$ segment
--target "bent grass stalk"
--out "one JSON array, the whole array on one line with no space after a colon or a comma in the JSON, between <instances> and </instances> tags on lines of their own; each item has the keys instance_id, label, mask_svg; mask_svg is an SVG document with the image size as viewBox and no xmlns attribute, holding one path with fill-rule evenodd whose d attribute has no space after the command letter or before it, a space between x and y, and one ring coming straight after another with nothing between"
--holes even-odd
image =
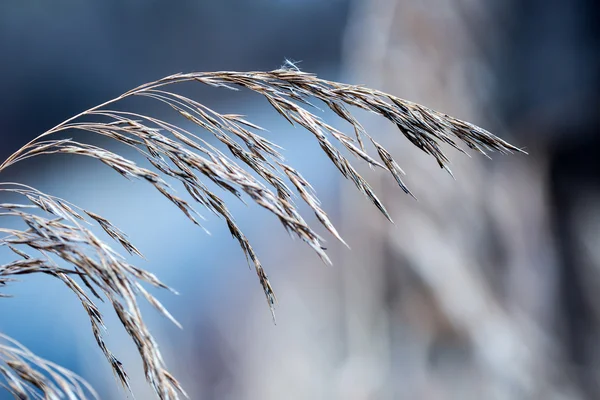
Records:
<instances>
[{"instance_id":1,"label":"bent grass stalk","mask_svg":"<svg viewBox=\"0 0 600 400\"><path fill-rule=\"evenodd\" d=\"M373 167L388 171L405 193L412 194L402 179L403 171L388 151L366 132L348 107L363 109L389 120L415 146L435 159L439 166L450 172L449 161L440 148L442 142L462 151L459 142L484 155L489 151L509 153L522 150L472 124L377 90L325 80L289 66L268 72L223 72L177 74L145 84L70 118L40 135L19 149L0 165L0 171L27 159L47 154L72 154L94 158L128 178L146 181L197 225L199 215L191 204L175 194L167 179L178 181L197 204L222 218L254 268L272 313L276 302L274 291L258 257L219 193L208 188L207 181L241 199L248 198L275 215L287 231L307 243L325 263L330 263L321 238L302 217L295 203L299 198L310 207L322 225L337 239L344 242L324 211L313 189L297 170L287 164L278 146L261 135L263 129L237 114L221 114L198 102L173 91L178 84L190 82L234 90L247 89L264 97L278 114L295 126L300 125L313 136L334 166L391 221L391 217L366 180L362 178L340 149ZM122 364L105 344L103 318L92 299L103 299L109 302L138 349L147 379L160 399L177 399L186 394L175 378L169 373L156 343L143 320L137 300L141 296L177 325L176 319L144 288L143 283L167 289L154 275L129 263L88 228L94 222L131 255L143 256L126 235L104 218L64 200L19 183L0 183L0 191L22 196L24 204L0 203L0 217L17 217L27 226L24 230L1 228L0 246L5 246L15 254L15 260L0 267L0 288L9 283L18 275L42 273L61 280L77 297L88 315L94 336L119 381L129 390L128 377ZM0 337L0 383L18 398L95 398L95 391L72 373L39 358L5 336ZM131 97L144 97L165 104L206 134L212 135L229 150L227 154L184 127L143 113L116 110L109 106ZM52 139L53 135L66 131L82 131L103 136L133 148L151 163L152 169L141 167L133 161L105 148L68 139ZM354 134L348 135L326 123L312 112L311 100L318 100L349 124ZM70 268L59 267L59 259L69 264Z\"/></svg>"}]
</instances>

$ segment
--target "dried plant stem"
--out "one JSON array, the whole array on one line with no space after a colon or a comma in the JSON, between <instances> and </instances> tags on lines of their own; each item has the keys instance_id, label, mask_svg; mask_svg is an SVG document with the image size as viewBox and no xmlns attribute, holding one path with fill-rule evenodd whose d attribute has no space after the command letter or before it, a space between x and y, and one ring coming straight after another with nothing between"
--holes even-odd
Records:
<instances>
[{"instance_id":1,"label":"dried plant stem","mask_svg":"<svg viewBox=\"0 0 600 400\"><path fill-rule=\"evenodd\" d=\"M276 300L271 284L256 254L220 195L206 187L207 180L241 199L249 198L276 216L289 233L300 238L313 248L324 262L330 262L323 246L323 240L304 220L295 204L296 194L311 208L322 225L336 238L344 242L321 206L315 192L299 172L285 162L279 147L261 136L262 128L235 114L221 114L187 97L164 88L187 82L193 82L236 90L243 88L262 95L281 116L311 133L327 156L344 177L348 179L391 221L390 216L369 185L358 173L347 158L334 144L343 147L352 156L390 172L402 190L410 194L401 177L404 173L390 153L369 135L347 107L352 106L378 114L392 122L411 143L434 158L440 166L450 172L448 160L440 148L440 143L446 143L460 150L457 140L483 155L488 151L511 152L521 150L476 126L416 104L376 90L324 80L291 67L268 72L224 72L177 74L143 85L72 117L42 134L15 152L0 165L0 171L24 160L46 154L76 154L99 160L124 176L147 181L197 225L199 215L187 201L177 196L165 178L180 182L195 202L224 219L231 233L253 265L272 312ZM21 184L0 183L0 192L16 194L27 200L27 204L0 204L0 217L20 218L28 228L21 230L0 228L0 246L6 246L18 256L15 261L0 267L0 287L10 282L13 275L43 273L59 279L73 291L88 314L96 340L123 386L129 387L124 367L107 348L102 338L104 326L101 315L91 298L107 299L136 345L143 361L146 377L161 399L177 399L184 391L166 368L158 347L143 320L137 301L139 294L176 323L164 307L143 288L142 283L167 288L155 276L128 263L86 227L94 221L130 254L142 255L124 234L103 217L80 208L66 201ZM206 133L212 135L228 149L229 155L183 127L142 113L112 110L107 107L133 96L149 98L165 104ZM84 131L106 137L133 148L149 161L153 169L145 168L107 149L69 139L50 139L53 134L70 130ZM57 398L59 392L71 397L70 387L61 385L58 391L48 378L22 367L19 374L8 362L8 368L0 368L9 390L22 398L24 392L18 382L30 382L44 397ZM353 136L349 136L328 124L311 112L311 99L319 101L352 126ZM60 268L55 260L66 261L73 269ZM375 156L370 155L366 145L370 142L375 151ZM28 361L39 366L42 361L30 357ZM73 397L83 397L83 392L77 389ZM5 354L18 355L9 349Z\"/></svg>"}]
</instances>

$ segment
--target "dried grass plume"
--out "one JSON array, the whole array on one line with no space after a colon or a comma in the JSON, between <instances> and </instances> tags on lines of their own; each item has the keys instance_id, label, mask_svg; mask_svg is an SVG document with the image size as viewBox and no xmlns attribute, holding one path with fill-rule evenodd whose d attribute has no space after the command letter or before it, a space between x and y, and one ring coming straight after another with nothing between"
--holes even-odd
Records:
<instances>
[{"instance_id":1,"label":"dried grass plume","mask_svg":"<svg viewBox=\"0 0 600 400\"><path fill-rule=\"evenodd\" d=\"M250 199L276 216L287 231L310 245L325 263L330 263L321 238L299 213L296 203L301 200L311 208L322 225L338 240L343 240L327 216L310 184L282 156L280 147L263 137L261 128L238 114L222 114L174 91L179 84L189 82L234 90L245 89L263 96L281 117L309 132L335 167L391 221L390 216L369 185L354 168L350 159L357 159L389 172L404 192L411 193L402 180L403 171L389 152L368 134L352 113L353 108L367 110L389 120L415 146L435 159L439 166L450 172L448 159L439 147L443 142L461 151L460 143L484 155L489 151L508 153L521 150L474 125L380 91L321 79L288 65L269 72L223 72L177 74L142 85L102 104L80 113L45 132L19 149L0 165L0 171L32 157L59 153L85 156L98 160L127 178L145 181L183 212L193 223L200 225L200 216L194 207L208 210L223 219L253 266L269 306L273 310L276 300L273 289L257 255L222 199L222 191L230 192L242 200ZM154 275L129 263L91 230L90 225L98 225L128 253L142 256L125 234L103 217L64 200L22 184L0 182L0 191L22 198L18 203L0 203L0 216L18 218L26 228L21 230L0 227L0 244L14 252L15 261L0 266L0 290L18 275L42 273L61 280L77 297L89 317L93 335L120 382L129 389L128 377L122 364L103 342L104 322L94 300L101 299L110 303L138 350L143 363L146 378L161 399L178 399L186 393L168 370L155 341L144 321L138 303L141 296L167 317L177 323L164 307L144 288L144 284L168 289ZM0 383L17 398L77 399L97 397L94 391L74 374L36 356L8 337L0 335ZM147 114L119 110L114 104L131 97L145 97L164 104L197 127L192 131ZM109 138L134 149L150 162L150 169L107 149L69 139L56 139L55 134L68 131L83 131ZM313 103L322 104L348 123L351 135L338 130L315 115ZM194 201L195 205L177 196L168 182L179 181ZM228 151L223 152L208 142L205 135L213 135ZM216 193L205 184L209 181L218 186Z\"/></svg>"}]
</instances>

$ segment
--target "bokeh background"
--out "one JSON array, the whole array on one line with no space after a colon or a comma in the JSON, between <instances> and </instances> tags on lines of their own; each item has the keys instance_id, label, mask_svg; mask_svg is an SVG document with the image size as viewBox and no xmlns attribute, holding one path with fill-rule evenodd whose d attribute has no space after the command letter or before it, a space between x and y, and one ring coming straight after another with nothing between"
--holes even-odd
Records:
<instances>
[{"instance_id":1,"label":"bokeh background","mask_svg":"<svg viewBox=\"0 0 600 400\"><path fill-rule=\"evenodd\" d=\"M261 290L241 251L217 218L209 218L206 224L213 236L206 235L144 183L128 182L94 161L63 156L39 158L2 172L1 180L27 183L105 216L126 232L148 259L136 263L152 271L181 294L155 293L185 327L180 331L148 307L145 315L165 354L167 362L193 399L600 399L600 233L599 90L600 86L599 5L595 0L240 0L202 1L110 0L87 2L71 0L0 2L0 159L4 159L24 143L68 117L145 82L176 72L223 70L271 70L288 58L300 62L297 66L325 78L372 86L483 126L528 151L528 156L469 157L450 151L456 182L384 121L365 114L361 121L394 155L408 175L406 179L419 201L403 194L388 175L357 166L383 199L397 224L391 225L339 175L307 134L288 125L258 96L200 87L195 97L221 112L237 112L268 128L291 162L310 180L352 251L330 239L329 253L335 266L326 268L306 245L288 238L275 219L258 209L230 202L232 212L255 246L278 294L277 325L273 324ZM85 313L68 290L48 277L28 277L6 289L14 298L0 300L0 331L16 338L39 355L70 368L89 380L105 399L125 399L91 334ZM109 345L129 369L137 399L155 398L145 383L135 347L108 309ZM160 114L165 110L149 103L145 111ZM0 264L10 261L6 253L0 253Z\"/></svg>"}]
</instances>

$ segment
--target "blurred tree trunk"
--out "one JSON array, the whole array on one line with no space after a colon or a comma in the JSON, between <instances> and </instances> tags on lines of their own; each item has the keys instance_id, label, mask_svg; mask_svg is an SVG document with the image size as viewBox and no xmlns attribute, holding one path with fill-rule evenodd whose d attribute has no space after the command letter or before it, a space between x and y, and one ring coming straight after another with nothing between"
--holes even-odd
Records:
<instances>
[{"instance_id":1,"label":"blurred tree trunk","mask_svg":"<svg viewBox=\"0 0 600 400\"><path fill-rule=\"evenodd\" d=\"M557 295L557 264L550 233L546 151L538 146L530 156L501 156L492 154L494 162L476 154L471 158L450 150L456 181L408 144L393 125L365 118L366 129L379 133L408 175L406 180L419 202L392 189L393 179L378 171L363 170L390 211L396 225L390 225L357 196L342 193L342 230L353 250L343 261L348 359L366 360L383 380L373 381L349 368L347 382L364 395L352 398L430 398L485 399L574 398L554 336L550 335ZM345 50L349 75L345 80L375 87L477 124L502 135L506 126L495 111L501 90L495 77L500 50L506 45L502 29L510 10L510 2L445 0L378 0L355 2L347 34ZM529 145L520 137L507 137L519 146Z\"/></svg>"}]
</instances>

